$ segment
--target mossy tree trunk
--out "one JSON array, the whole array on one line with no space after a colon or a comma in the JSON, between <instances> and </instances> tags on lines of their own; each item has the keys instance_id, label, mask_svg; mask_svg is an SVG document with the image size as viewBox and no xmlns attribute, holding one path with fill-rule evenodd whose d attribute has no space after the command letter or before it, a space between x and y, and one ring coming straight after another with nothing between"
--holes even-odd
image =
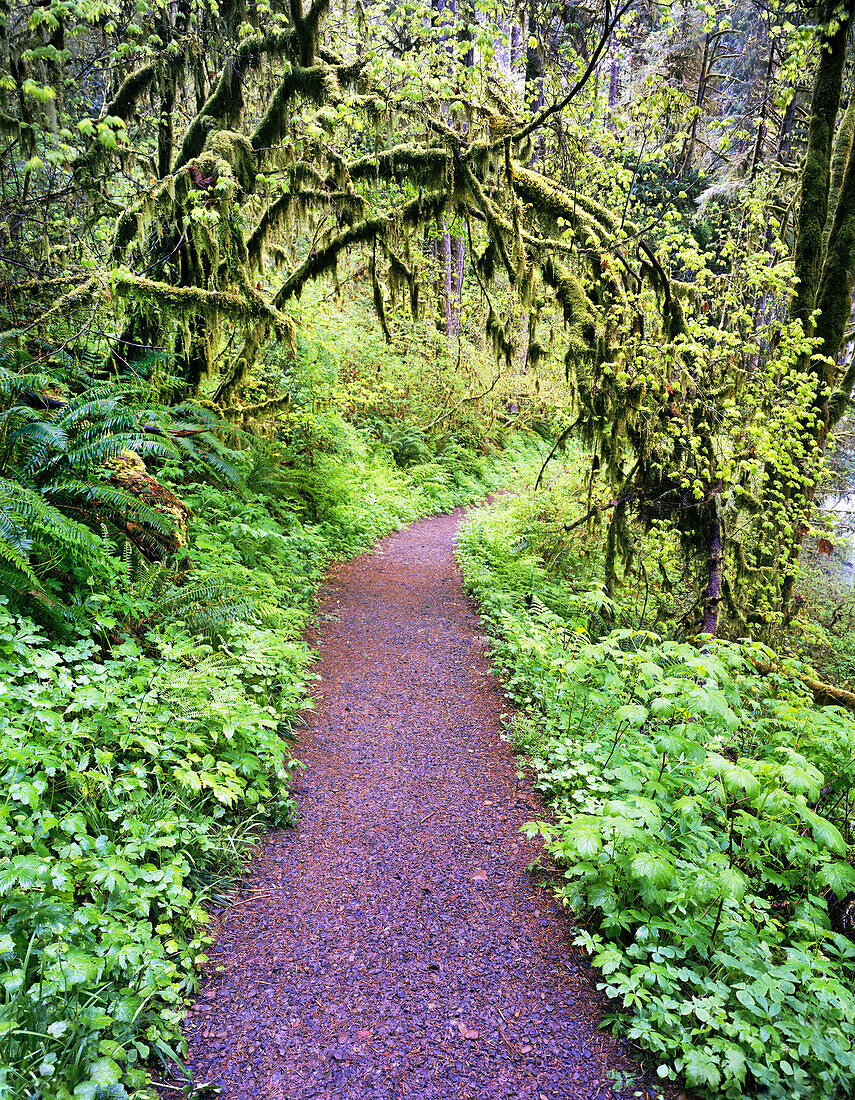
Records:
<instances>
[{"instance_id":1,"label":"mossy tree trunk","mask_svg":"<svg viewBox=\"0 0 855 1100\"><path fill-rule=\"evenodd\" d=\"M800 322L806 334L817 338L816 354L802 356L801 370L812 377L814 399L798 431L805 442L806 457L794 478L773 467L768 473L770 486L780 500L795 499L797 512L801 500L802 515L795 524L781 591L782 607L788 615L796 576L795 568L816 488L816 468L826 444L830 428L846 406L855 378L838 380L836 363L846 322L851 312L851 295L855 273L855 164L852 157L852 131L845 116L838 137L838 146L846 145L833 168L838 114L840 110L847 46L855 12L855 0L847 0L843 6L828 0L821 11L826 29L820 40L820 54L812 95L806 154L800 180L799 206L796 224L795 269L797 284L789 314ZM838 388L841 381L849 387L844 395Z\"/></svg>"}]
</instances>

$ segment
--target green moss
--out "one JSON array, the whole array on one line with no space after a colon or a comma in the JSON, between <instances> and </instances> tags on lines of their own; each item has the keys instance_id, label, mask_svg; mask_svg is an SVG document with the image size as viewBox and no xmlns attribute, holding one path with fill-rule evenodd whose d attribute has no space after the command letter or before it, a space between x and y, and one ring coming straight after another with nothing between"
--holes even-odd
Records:
<instances>
[{"instance_id":1,"label":"green moss","mask_svg":"<svg viewBox=\"0 0 855 1100\"><path fill-rule=\"evenodd\" d=\"M177 172L202 152L209 133L222 122L235 124L240 119L243 108L243 81L247 71L257 69L263 57L280 55L286 51L292 40L292 31L252 35L238 47L230 64L224 65L220 79L206 102L190 124L173 167L173 173Z\"/></svg>"},{"instance_id":2,"label":"green moss","mask_svg":"<svg viewBox=\"0 0 855 1100\"><path fill-rule=\"evenodd\" d=\"M565 327L573 329L588 351L593 350L596 337L596 320L591 303L580 281L563 265L553 257L549 257L541 268L544 281L553 291L562 309Z\"/></svg>"},{"instance_id":3,"label":"green moss","mask_svg":"<svg viewBox=\"0 0 855 1100\"><path fill-rule=\"evenodd\" d=\"M802 322L807 332L812 330L811 316L815 306L820 279L824 234L828 213L831 154L835 123L839 107L847 38L852 20L852 8L847 5L842 19L834 20L832 35L822 35L819 60L811 106L807 148L801 178L795 261L798 282L790 314ZM838 7L829 0L823 13L824 21L830 23Z\"/></svg>"},{"instance_id":4,"label":"green moss","mask_svg":"<svg viewBox=\"0 0 855 1100\"><path fill-rule=\"evenodd\" d=\"M405 142L376 155L370 155L357 159L348 165L349 176L354 180L377 178L408 181L415 185L436 188L441 186L447 173L448 153L444 147L425 148Z\"/></svg>"},{"instance_id":5,"label":"green moss","mask_svg":"<svg viewBox=\"0 0 855 1100\"><path fill-rule=\"evenodd\" d=\"M336 102L342 97L335 72L326 66L314 66L309 68L295 67L283 78L272 97L266 111L252 135L251 141L252 149L259 153L277 144L285 134L290 123L290 104L297 96L319 105L326 102Z\"/></svg>"}]
</instances>

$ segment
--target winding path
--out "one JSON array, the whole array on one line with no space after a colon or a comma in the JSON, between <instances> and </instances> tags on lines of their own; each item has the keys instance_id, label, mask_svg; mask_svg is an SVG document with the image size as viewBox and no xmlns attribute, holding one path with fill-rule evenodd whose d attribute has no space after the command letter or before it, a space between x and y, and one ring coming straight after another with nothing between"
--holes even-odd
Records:
<instances>
[{"instance_id":1,"label":"winding path","mask_svg":"<svg viewBox=\"0 0 855 1100\"><path fill-rule=\"evenodd\" d=\"M209 975L187 1025L193 1078L222 1086L221 1100L400 1100L596 1100L633 1095L632 1064L611 1036L595 1028L602 1006L559 908L525 871L537 849L518 835L519 825L542 812L501 737L502 696L486 657L486 641L464 593L452 554L458 514L427 519L382 541L372 552L333 569L323 592L319 699L300 753L308 767L296 790L303 814L299 829L272 833L253 865L242 899L221 917Z\"/></svg>"}]
</instances>

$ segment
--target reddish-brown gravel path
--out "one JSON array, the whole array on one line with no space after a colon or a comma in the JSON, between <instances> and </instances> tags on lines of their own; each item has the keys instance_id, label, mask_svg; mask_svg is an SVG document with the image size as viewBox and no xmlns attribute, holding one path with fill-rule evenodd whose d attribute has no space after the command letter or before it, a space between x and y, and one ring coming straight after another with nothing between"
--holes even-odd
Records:
<instances>
[{"instance_id":1,"label":"reddish-brown gravel path","mask_svg":"<svg viewBox=\"0 0 855 1100\"><path fill-rule=\"evenodd\" d=\"M638 1085L613 1086L634 1069L609 1034L596 1030L600 1004L558 907L525 871L536 849L518 836L519 825L540 812L501 736L502 695L488 663L478 621L462 591L452 552L459 514L426 519L380 542L374 551L331 571L321 609L319 701L300 752L308 767L296 787L303 819L298 829L272 833L251 870L242 899L221 917L208 980L187 1025L193 1079L222 1086L221 1100L358 1100L464 1100L596 1100L631 1095Z\"/></svg>"}]
</instances>

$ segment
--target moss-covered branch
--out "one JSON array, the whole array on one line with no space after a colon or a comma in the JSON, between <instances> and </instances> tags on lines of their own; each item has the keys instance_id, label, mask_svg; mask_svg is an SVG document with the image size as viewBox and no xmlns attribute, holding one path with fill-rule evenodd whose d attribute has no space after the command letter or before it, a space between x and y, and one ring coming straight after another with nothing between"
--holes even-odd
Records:
<instances>
[{"instance_id":1,"label":"moss-covered branch","mask_svg":"<svg viewBox=\"0 0 855 1100\"><path fill-rule=\"evenodd\" d=\"M319 104L326 102L336 102L340 97L340 90L335 70L327 66L295 67L283 78L272 97L266 111L251 137L252 148L258 152L271 147L280 141L290 120L288 106L298 93L303 99Z\"/></svg>"},{"instance_id":2,"label":"moss-covered branch","mask_svg":"<svg viewBox=\"0 0 855 1100\"><path fill-rule=\"evenodd\" d=\"M563 265L550 255L541 268L544 281L553 291L557 300L562 308L565 326L576 331L586 345L593 351L596 344L596 320L589 300L580 281Z\"/></svg>"},{"instance_id":3,"label":"moss-covered branch","mask_svg":"<svg viewBox=\"0 0 855 1100\"><path fill-rule=\"evenodd\" d=\"M361 221L337 234L324 246L311 253L286 279L275 298L275 306L280 309L289 298L299 296L306 283L333 270L339 253L353 246L370 241L377 237L384 238L396 226L412 228L436 217L444 208L447 202L447 195L435 192L406 201L388 212Z\"/></svg>"},{"instance_id":4,"label":"moss-covered branch","mask_svg":"<svg viewBox=\"0 0 855 1100\"><path fill-rule=\"evenodd\" d=\"M253 298L233 292L209 290L194 286L178 286L126 272L121 272L113 278L113 285L120 296L130 295L166 307L179 316L201 313L209 315L223 314L245 322L253 322L266 315L271 322L286 324L288 319L281 315L259 295Z\"/></svg>"},{"instance_id":5,"label":"moss-covered branch","mask_svg":"<svg viewBox=\"0 0 855 1100\"><path fill-rule=\"evenodd\" d=\"M247 241L248 260L251 268L258 268L267 242L272 235L284 225L288 225L295 213L319 207L334 207L338 215L352 219L364 214L365 200L360 196L345 191L311 190L302 190L287 191L267 207Z\"/></svg>"},{"instance_id":6,"label":"moss-covered branch","mask_svg":"<svg viewBox=\"0 0 855 1100\"><path fill-rule=\"evenodd\" d=\"M304 65L313 65L318 47L318 35L321 23L328 13L330 6L330 0L315 0L302 20L302 59Z\"/></svg>"},{"instance_id":7,"label":"moss-covered branch","mask_svg":"<svg viewBox=\"0 0 855 1100\"><path fill-rule=\"evenodd\" d=\"M216 123L225 121L233 125L237 123L243 108L243 82L247 71L257 68L264 56L280 56L288 51L294 32L286 31L250 37L239 46L232 57L225 62L217 85L201 109L190 123L173 167L173 175L201 153L210 130Z\"/></svg>"},{"instance_id":8,"label":"moss-covered branch","mask_svg":"<svg viewBox=\"0 0 855 1100\"><path fill-rule=\"evenodd\" d=\"M403 143L377 154L365 156L351 162L347 166L350 177L353 181L376 178L400 181L407 180L416 185L440 186L447 172L448 152L444 147L423 147L410 143Z\"/></svg>"}]
</instances>

